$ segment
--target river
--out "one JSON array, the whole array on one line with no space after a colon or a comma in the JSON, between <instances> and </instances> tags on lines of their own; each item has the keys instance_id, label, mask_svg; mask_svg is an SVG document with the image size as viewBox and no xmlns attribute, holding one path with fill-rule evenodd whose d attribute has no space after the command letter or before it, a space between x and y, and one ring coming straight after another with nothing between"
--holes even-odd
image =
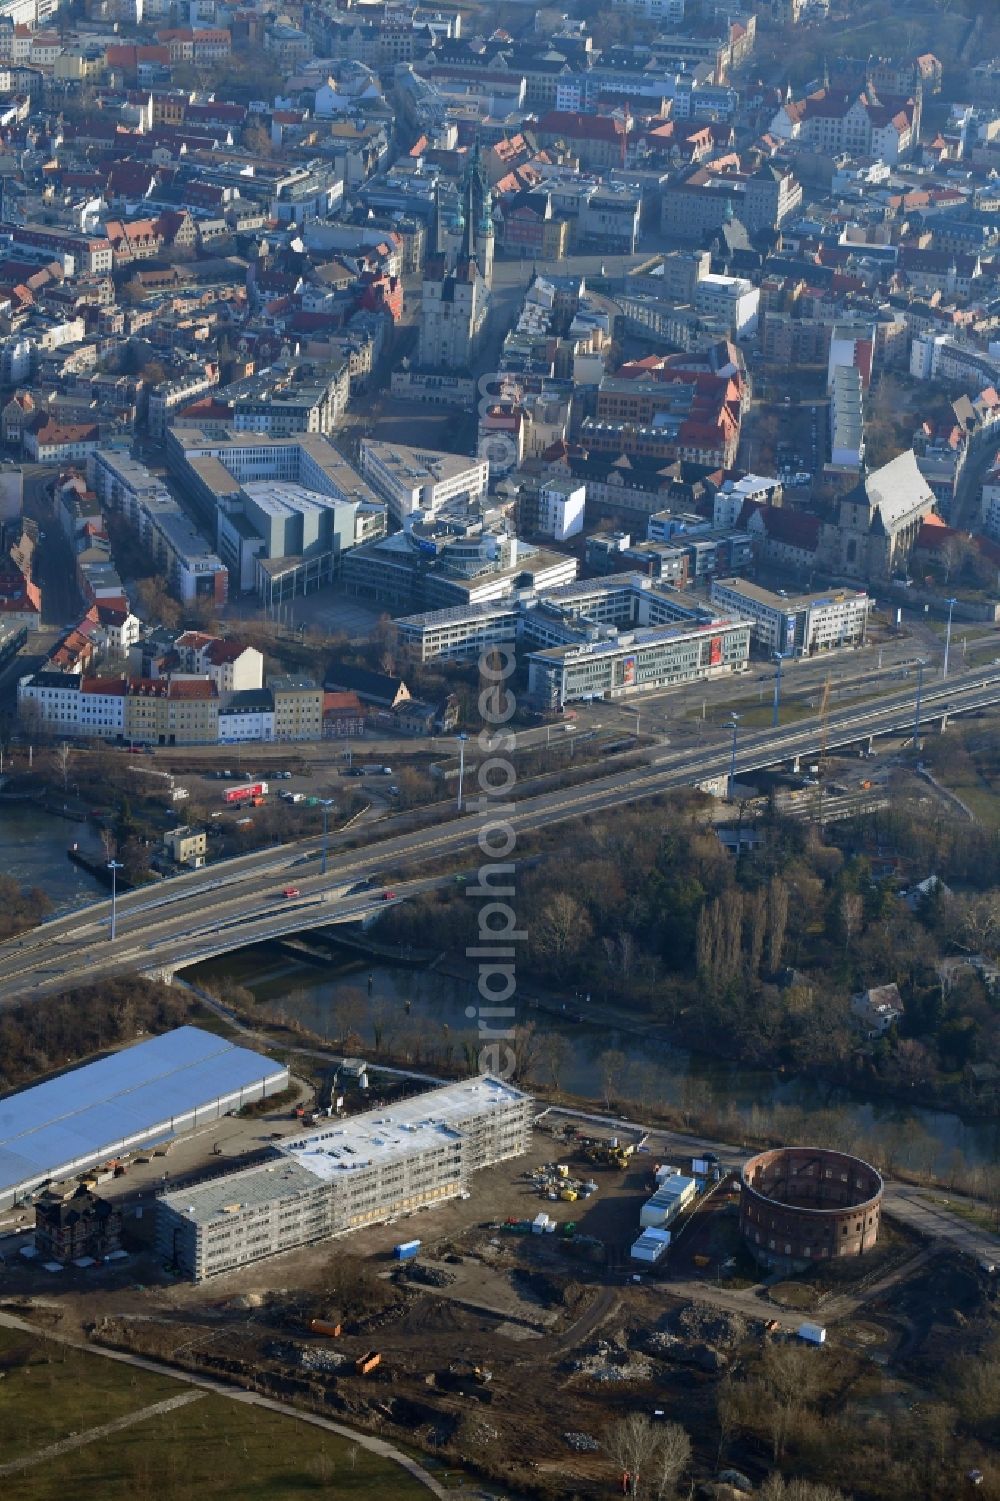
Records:
<instances>
[{"instance_id":1,"label":"river","mask_svg":"<svg viewBox=\"0 0 1000 1501\"><path fill-rule=\"evenodd\" d=\"M68 858L67 850L75 842L86 855L100 859L103 847L99 836L92 825L79 823L45 812L33 804L22 802L0 802L0 868L24 886L38 886L46 892L56 913L66 912L107 895L93 878Z\"/></svg>"},{"instance_id":2,"label":"river","mask_svg":"<svg viewBox=\"0 0 1000 1501\"><path fill-rule=\"evenodd\" d=\"M813 1081L728 1062L584 1020L576 1023L526 1008L520 1017L558 1031L565 1039L565 1058L559 1082L566 1091L597 1101L602 1099L602 1054L611 1049L620 1051L633 1071L643 1067L650 1096L700 1111L729 1109L751 1122L756 1112L779 1106L816 1117L825 1134L833 1125L866 1139L892 1137L905 1161L908 1146L914 1161L944 1171L959 1155L968 1166L995 1162L1000 1148L1000 1122L966 1121L951 1112L907 1107L894 1101L879 1102L842 1088L821 1088ZM268 946L241 951L188 971L189 976L218 983L229 978L321 1036L338 1037L336 1018L345 1001L356 1000L363 1016L380 1011L400 1035L417 1028L460 1039L471 1031L466 1009L478 999L470 983L432 972L366 962L346 953L317 963L292 961ZM102 845L93 827L65 820L26 804L0 802L0 867L25 885L38 885L47 892L57 913L74 909L106 895L94 880L67 858L66 849L76 841L86 853L100 857ZM363 1042L372 1045L371 1024L361 1027Z\"/></svg>"},{"instance_id":3,"label":"river","mask_svg":"<svg viewBox=\"0 0 1000 1501\"><path fill-rule=\"evenodd\" d=\"M729 1062L595 1023L568 1021L524 1006L517 1019L560 1032L566 1041L565 1060L558 1081L564 1090L595 1101L602 1100L604 1072L600 1056L608 1050L620 1051L632 1071L643 1068L649 1098L721 1113L728 1108L750 1123L775 1106L823 1119L824 1136L830 1128L856 1135L856 1150L866 1141L891 1142L900 1163L945 1172L959 1156L968 1167L995 1162L1000 1144L1000 1122L966 1121L952 1112L910 1107L894 1101L880 1102L840 1087L820 1088L815 1081ZM361 1012L391 1019L399 1038L418 1027L441 1039L445 1028L456 1041L471 1034L467 1009L477 1001L476 988L467 981L428 971L360 960L345 951L326 962L299 962L265 946L191 968L186 976L216 985L227 978L249 989L255 997L321 1036L338 1038L337 1014L344 1001L359 1003ZM360 1027L363 1046L372 1044L371 1024Z\"/></svg>"}]
</instances>

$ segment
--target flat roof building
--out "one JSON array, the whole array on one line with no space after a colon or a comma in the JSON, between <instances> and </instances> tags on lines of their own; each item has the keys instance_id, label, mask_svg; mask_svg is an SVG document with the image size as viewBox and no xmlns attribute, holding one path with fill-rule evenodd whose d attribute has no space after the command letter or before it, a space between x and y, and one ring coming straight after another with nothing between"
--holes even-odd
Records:
<instances>
[{"instance_id":1,"label":"flat roof building","mask_svg":"<svg viewBox=\"0 0 1000 1501\"><path fill-rule=\"evenodd\" d=\"M530 1143L532 1101L528 1095L488 1074L431 1090L386 1109L369 1111L345 1121L330 1120L315 1130L276 1146L270 1161L162 1196L157 1206L156 1245L161 1256L197 1281L298 1246L335 1236L463 1193L473 1171L522 1154Z\"/></svg>"},{"instance_id":2,"label":"flat roof building","mask_svg":"<svg viewBox=\"0 0 1000 1501\"><path fill-rule=\"evenodd\" d=\"M754 642L768 653L786 656L814 655L821 651L861 645L865 642L871 600L864 590L841 589L816 593L792 595L772 592L741 578L713 579L711 593L713 603L749 622Z\"/></svg>"},{"instance_id":3,"label":"flat roof building","mask_svg":"<svg viewBox=\"0 0 1000 1501\"><path fill-rule=\"evenodd\" d=\"M654 689L677 686L745 670L748 664L750 628L746 622L725 617L709 621L668 622L623 632L616 631L607 639L578 641L533 652L529 657L529 696L546 707L559 708L569 702L599 698L615 699Z\"/></svg>"},{"instance_id":4,"label":"flat roof building","mask_svg":"<svg viewBox=\"0 0 1000 1501\"><path fill-rule=\"evenodd\" d=\"M361 472L387 504L394 520L400 524L410 515L433 516L450 502L463 502L470 507L486 495L489 477L489 460L424 449L363 439L360 450Z\"/></svg>"},{"instance_id":5,"label":"flat roof building","mask_svg":"<svg viewBox=\"0 0 1000 1501\"><path fill-rule=\"evenodd\" d=\"M167 1139L217 1119L228 1112L281 1091L288 1085L288 1067L193 1026L183 1026L0 1100L0 1209L8 1208L45 1183L70 1177L113 1157Z\"/></svg>"}]
</instances>

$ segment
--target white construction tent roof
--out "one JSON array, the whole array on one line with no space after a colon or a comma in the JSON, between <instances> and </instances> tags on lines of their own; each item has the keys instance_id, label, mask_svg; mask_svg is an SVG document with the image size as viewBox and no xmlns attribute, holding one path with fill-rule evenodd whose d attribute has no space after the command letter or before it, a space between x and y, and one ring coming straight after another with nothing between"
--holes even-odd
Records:
<instances>
[{"instance_id":1,"label":"white construction tent roof","mask_svg":"<svg viewBox=\"0 0 1000 1501\"><path fill-rule=\"evenodd\" d=\"M75 1172L123 1151L169 1137L192 1126L195 1117L257 1086L272 1094L287 1082L287 1069L276 1061L193 1026L183 1026L0 1100L0 1201L50 1179Z\"/></svg>"}]
</instances>

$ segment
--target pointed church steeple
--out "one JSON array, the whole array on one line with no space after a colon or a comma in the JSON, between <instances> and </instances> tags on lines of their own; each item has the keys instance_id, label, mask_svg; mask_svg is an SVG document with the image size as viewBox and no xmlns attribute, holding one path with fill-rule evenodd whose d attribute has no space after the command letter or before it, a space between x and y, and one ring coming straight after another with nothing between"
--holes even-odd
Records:
<instances>
[{"instance_id":1,"label":"pointed church steeple","mask_svg":"<svg viewBox=\"0 0 1000 1501\"><path fill-rule=\"evenodd\" d=\"M494 224L492 214L492 196L481 161L478 135L467 163L462 185L463 227L460 261L466 264L475 261L481 275L489 287L492 280Z\"/></svg>"}]
</instances>

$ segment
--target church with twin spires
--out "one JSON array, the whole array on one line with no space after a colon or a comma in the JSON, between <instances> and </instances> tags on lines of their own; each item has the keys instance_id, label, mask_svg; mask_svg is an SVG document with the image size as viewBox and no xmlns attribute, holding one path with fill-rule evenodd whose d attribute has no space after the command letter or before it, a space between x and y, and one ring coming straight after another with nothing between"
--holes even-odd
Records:
<instances>
[{"instance_id":1,"label":"church with twin spires","mask_svg":"<svg viewBox=\"0 0 1000 1501\"><path fill-rule=\"evenodd\" d=\"M422 304L418 364L424 369L468 372L485 334L493 269L494 233L491 192L480 162L478 146L472 152L463 177L457 211L448 217L443 212L439 188L435 196L434 240L426 258L422 292Z\"/></svg>"}]
</instances>

